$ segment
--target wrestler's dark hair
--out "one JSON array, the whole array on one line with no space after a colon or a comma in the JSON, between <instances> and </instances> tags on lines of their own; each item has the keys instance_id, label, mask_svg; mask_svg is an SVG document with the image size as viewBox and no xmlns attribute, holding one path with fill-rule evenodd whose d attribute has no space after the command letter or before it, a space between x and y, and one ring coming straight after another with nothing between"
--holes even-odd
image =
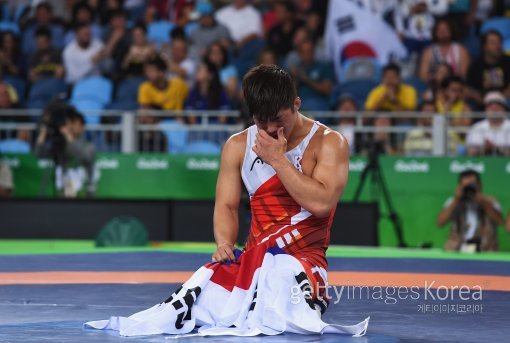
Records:
<instances>
[{"instance_id":1,"label":"wrestler's dark hair","mask_svg":"<svg viewBox=\"0 0 510 343\"><path fill-rule=\"evenodd\" d=\"M275 65L260 65L251 69L245 76L242 83L243 93L250 115L255 119L262 122L276 121L278 112L290 108L294 113L294 101L297 96L297 90L293 79L286 71Z\"/></svg>"}]
</instances>

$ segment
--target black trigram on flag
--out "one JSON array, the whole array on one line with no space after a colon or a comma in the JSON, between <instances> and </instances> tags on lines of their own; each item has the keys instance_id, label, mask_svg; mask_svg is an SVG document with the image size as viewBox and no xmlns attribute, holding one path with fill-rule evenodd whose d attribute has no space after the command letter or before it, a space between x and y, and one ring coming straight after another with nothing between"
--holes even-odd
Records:
<instances>
[{"instance_id":1,"label":"black trigram on flag","mask_svg":"<svg viewBox=\"0 0 510 343\"><path fill-rule=\"evenodd\" d=\"M351 31L355 30L355 23L353 17L350 15L346 16L344 16L337 19L335 23L336 23L336 26L339 33L344 34Z\"/></svg>"}]
</instances>

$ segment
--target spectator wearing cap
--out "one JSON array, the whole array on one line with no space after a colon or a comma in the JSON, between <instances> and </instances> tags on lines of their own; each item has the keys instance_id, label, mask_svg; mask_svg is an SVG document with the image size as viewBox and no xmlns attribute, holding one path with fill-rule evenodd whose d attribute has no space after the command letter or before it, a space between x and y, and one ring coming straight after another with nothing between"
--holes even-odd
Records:
<instances>
[{"instance_id":1,"label":"spectator wearing cap","mask_svg":"<svg viewBox=\"0 0 510 343\"><path fill-rule=\"evenodd\" d=\"M56 78L61 79L64 75L64 68L62 62L61 51L52 47L51 31L44 27L38 29L36 32L36 39L37 49L30 58L29 69L29 79L32 83L44 78Z\"/></svg>"},{"instance_id":2,"label":"spectator wearing cap","mask_svg":"<svg viewBox=\"0 0 510 343\"><path fill-rule=\"evenodd\" d=\"M214 6L208 2L201 1L196 4L196 13L198 17L199 26L189 34L190 48L189 55L193 60L198 61L204 57L207 47L208 47L215 42L219 42L224 47L228 49L230 37L228 29L223 25L217 22L214 17Z\"/></svg>"},{"instance_id":3,"label":"spectator wearing cap","mask_svg":"<svg viewBox=\"0 0 510 343\"><path fill-rule=\"evenodd\" d=\"M481 37L481 57L472 64L469 70L467 78L467 82L470 88L469 97L481 105L483 98L483 94L492 91L497 91L502 92L506 97L510 96L510 57L505 55L502 48L503 40L501 34L496 31L488 31Z\"/></svg>"},{"instance_id":4,"label":"spectator wearing cap","mask_svg":"<svg viewBox=\"0 0 510 343\"><path fill-rule=\"evenodd\" d=\"M484 99L486 118L474 124L468 132L466 142L468 154L472 156L485 155L501 155L510 156L510 120L505 117L505 113L508 109L507 100L501 92L493 91L486 94Z\"/></svg>"},{"instance_id":5,"label":"spectator wearing cap","mask_svg":"<svg viewBox=\"0 0 510 343\"><path fill-rule=\"evenodd\" d=\"M102 51L104 47L103 43L99 40L92 37L91 27L87 24L78 24L75 30L75 37L73 41L67 45L63 52L63 58L66 76L66 82L73 84L86 76L96 75L100 73L100 68L99 63L102 57Z\"/></svg>"}]
</instances>

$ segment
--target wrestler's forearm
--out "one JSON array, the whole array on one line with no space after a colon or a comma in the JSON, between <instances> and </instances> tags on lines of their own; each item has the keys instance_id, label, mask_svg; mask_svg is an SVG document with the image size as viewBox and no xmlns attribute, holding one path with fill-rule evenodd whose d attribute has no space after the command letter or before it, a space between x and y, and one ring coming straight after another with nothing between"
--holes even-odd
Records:
<instances>
[{"instance_id":1,"label":"wrestler's forearm","mask_svg":"<svg viewBox=\"0 0 510 343\"><path fill-rule=\"evenodd\" d=\"M232 209L224 205L218 204L215 206L214 217L214 235L216 244L219 246L226 243L234 245L237 239L238 233L238 213L237 209Z\"/></svg>"},{"instance_id":2,"label":"wrestler's forearm","mask_svg":"<svg viewBox=\"0 0 510 343\"><path fill-rule=\"evenodd\" d=\"M293 199L302 207L314 215L320 217L327 217L340 198L335 197L336 192L327 189L326 185L300 172L294 168L288 159L284 157L273 163L273 167L282 183Z\"/></svg>"}]
</instances>

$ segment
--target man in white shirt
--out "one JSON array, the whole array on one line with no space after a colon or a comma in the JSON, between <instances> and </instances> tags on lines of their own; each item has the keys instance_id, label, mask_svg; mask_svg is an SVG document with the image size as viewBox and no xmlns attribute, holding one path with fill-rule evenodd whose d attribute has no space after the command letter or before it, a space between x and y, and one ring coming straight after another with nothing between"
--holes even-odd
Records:
<instances>
[{"instance_id":1,"label":"man in white shirt","mask_svg":"<svg viewBox=\"0 0 510 343\"><path fill-rule=\"evenodd\" d=\"M486 119L478 122L473 125L468 132L466 142L468 150L468 154L472 156L483 155L510 155L510 120L505 117L505 112L507 112L507 102L503 94L497 91L491 91L485 96L484 100L486 115Z\"/></svg>"},{"instance_id":2,"label":"man in white shirt","mask_svg":"<svg viewBox=\"0 0 510 343\"><path fill-rule=\"evenodd\" d=\"M231 37L238 47L239 48L251 41L262 37L263 33L262 26L262 21L260 13L246 0L234 0L231 5L226 6L217 11L215 17L218 22L223 25L226 26L229 31Z\"/></svg>"},{"instance_id":3,"label":"man in white shirt","mask_svg":"<svg viewBox=\"0 0 510 343\"><path fill-rule=\"evenodd\" d=\"M66 82L73 84L85 77L98 74L100 73L99 61L104 57L103 55L103 44L100 40L92 38L92 35L90 25L86 24L78 24L75 30L75 39L65 47L63 54L63 58L66 75Z\"/></svg>"}]
</instances>

